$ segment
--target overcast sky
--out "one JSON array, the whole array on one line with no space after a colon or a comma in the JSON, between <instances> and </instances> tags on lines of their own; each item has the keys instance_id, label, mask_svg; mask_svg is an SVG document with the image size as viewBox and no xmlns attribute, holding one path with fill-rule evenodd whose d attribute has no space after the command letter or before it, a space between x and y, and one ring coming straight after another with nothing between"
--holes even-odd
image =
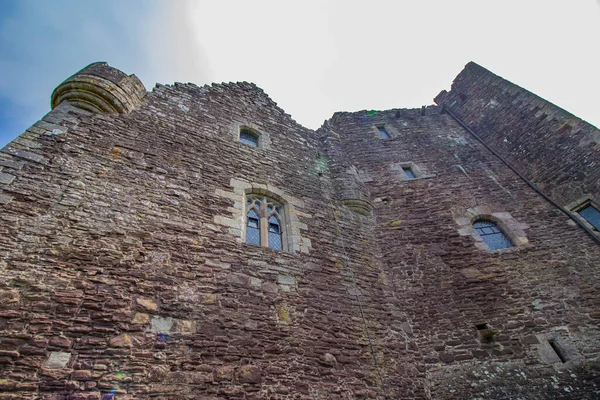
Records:
<instances>
[{"instance_id":1,"label":"overcast sky","mask_svg":"<svg viewBox=\"0 0 600 400\"><path fill-rule=\"evenodd\" d=\"M432 99L443 89L449 89L453 79L469 61L474 61L495 73L543 97L595 125L600 127L600 3L593 0L443 1L353 1L345 0L289 2L285 1L117 0L0 0L0 147L16 137L48 111L52 90L62 81L91 62L103 60L129 74L135 73L150 91L155 83L191 82L202 85L214 82L253 81L298 122L310 128L316 128L336 111L353 111L366 109L414 108L433 103Z\"/></svg>"}]
</instances>

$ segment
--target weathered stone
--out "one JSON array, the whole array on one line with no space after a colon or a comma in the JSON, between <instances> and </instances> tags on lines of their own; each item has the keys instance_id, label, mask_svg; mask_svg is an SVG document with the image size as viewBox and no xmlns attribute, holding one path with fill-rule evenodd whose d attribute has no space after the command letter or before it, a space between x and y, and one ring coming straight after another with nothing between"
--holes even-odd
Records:
<instances>
[{"instance_id":1,"label":"weathered stone","mask_svg":"<svg viewBox=\"0 0 600 400\"><path fill-rule=\"evenodd\" d=\"M223 367L219 367L215 368L214 373L214 380L217 381L224 381L222 380L232 381L235 369L235 367L231 366L221 366Z\"/></svg>"},{"instance_id":2,"label":"weathered stone","mask_svg":"<svg viewBox=\"0 0 600 400\"><path fill-rule=\"evenodd\" d=\"M17 290L7 289L0 289L0 309L6 308L10 308L16 305L20 302L21 298L20 294Z\"/></svg>"},{"instance_id":3,"label":"weathered stone","mask_svg":"<svg viewBox=\"0 0 600 400\"><path fill-rule=\"evenodd\" d=\"M277 283L281 285L296 285L296 278L292 276L284 275L278 275L277 279Z\"/></svg>"},{"instance_id":4,"label":"weathered stone","mask_svg":"<svg viewBox=\"0 0 600 400\"><path fill-rule=\"evenodd\" d=\"M170 317L154 316L153 316L151 320L151 328L153 331L166 333L170 332L172 328L175 321Z\"/></svg>"},{"instance_id":5,"label":"weathered stone","mask_svg":"<svg viewBox=\"0 0 600 400\"><path fill-rule=\"evenodd\" d=\"M126 334L121 334L110 339L108 344L112 347L133 347L135 343L135 340L130 335Z\"/></svg>"},{"instance_id":6,"label":"weathered stone","mask_svg":"<svg viewBox=\"0 0 600 400\"><path fill-rule=\"evenodd\" d=\"M151 299L147 299L142 297L138 297L135 301L136 304L140 310L150 313L150 314L155 313L158 311L158 305L155 300Z\"/></svg>"},{"instance_id":7,"label":"weathered stone","mask_svg":"<svg viewBox=\"0 0 600 400\"><path fill-rule=\"evenodd\" d=\"M15 176L7 173L1 172L0 173L0 184L4 184L8 185L12 183L15 178Z\"/></svg>"},{"instance_id":8,"label":"weathered stone","mask_svg":"<svg viewBox=\"0 0 600 400\"><path fill-rule=\"evenodd\" d=\"M149 324L150 322L150 318L149 314L136 312L132 320L132 324L143 325Z\"/></svg>"},{"instance_id":9,"label":"weathered stone","mask_svg":"<svg viewBox=\"0 0 600 400\"><path fill-rule=\"evenodd\" d=\"M261 369L257 366L251 365L245 365L240 367L238 371L238 378L239 382L244 383L260 383L262 375Z\"/></svg>"},{"instance_id":10,"label":"weathered stone","mask_svg":"<svg viewBox=\"0 0 600 400\"><path fill-rule=\"evenodd\" d=\"M70 339L64 336L54 336L49 340L49 344L53 346L65 348L69 348L70 347L72 343Z\"/></svg>"},{"instance_id":11,"label":"weathered stone","mask_svg":"<svg viewBox=\"0 0 600 400\"><path fill-rule=\"evenodd\" d=\"M183 320L176 320L175 325L175 330L180 333L195 333L196 331L196 323L195 321Z\"/></svg>"},{"instance_id":12,"label":"weathered stone","mask_svg":"<svg viewBox=\"0 0 600 400\"><path fill-rule=\"evenodd\" d=\"M66 367L69 362L71 357L71 353L61 352L50 352L49 356L45 363L44 363L43 367L49 369L61 369Z\"/></svg>"}]
</instances>

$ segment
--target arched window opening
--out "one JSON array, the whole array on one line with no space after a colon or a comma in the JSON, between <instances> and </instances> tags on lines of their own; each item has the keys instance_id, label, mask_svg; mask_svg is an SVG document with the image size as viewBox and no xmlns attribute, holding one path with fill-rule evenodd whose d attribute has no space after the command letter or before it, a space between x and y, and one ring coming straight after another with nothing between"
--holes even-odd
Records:
<instances>
[{"instance_id":1,"label":"arched window opening","mask_svg":"<svg viewBox=\"0 0 600 400\"><path fill-rule=\"evenodd\" d=\"M511 240L505 235L496 223L488 221L480 220L473 223L473 226L477 232L486 244L491 250L496 250L513 247Z\"/></svg>"},{"instance_id":2,"label":"arched window opening","mask_svg":"<svg viewBox=\"0 0 600 400\"><path fill-rule=\"evenodd\" d=\"M268 247L278 250L285 250L283 211L283 205L272 199L264 196L256 195L249 195L247 202L246 242L252 244Z\"/></svg>"}]
</instances>

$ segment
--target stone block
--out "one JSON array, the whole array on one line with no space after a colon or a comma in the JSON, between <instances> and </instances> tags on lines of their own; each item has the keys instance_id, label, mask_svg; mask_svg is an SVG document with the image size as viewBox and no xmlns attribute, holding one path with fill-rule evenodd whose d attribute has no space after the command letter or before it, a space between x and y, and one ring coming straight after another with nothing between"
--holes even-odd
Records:
<instances>
[{"instance_id":1,"label":"stone block","mask_svg":"<svg viewBox=\"0 0 600 400\"><path fill-rule=\"evenodd\" d=\"M69 362L71 358L71 353L63 352L50 352L48 359L44 363L43 367L47 369L61 369L66 367Z\"/></svg>"},{"instance_id":2,"label":"stone block","mask_svg":"<svg viewBox=\"0 0 600 400\"><path fill-rule=\"evenodd\" d=\"M245 365L240 367L238 371L238 381L241 383L261 383L262 373L261 369L257 366L251 365Z\"/></svg>"},{"instance_id":3,"label":"stone block","mask_svg":"<svg viewBox=\"0 0 600 400\"><path fill-rule=\"evenodd\" d=\"M132 324L139 325L145 325L150 323L150 318L149 314L136 312L131 322Z\"/></svg>"},{"instance_id":4,"label":"stone block","mask_svg":"<svg viewBox=\"0 0 600 400\"><path fill-rule=\"evenodd\" d=\"M292 276L286 275L278 275L277 278L277 283L281 285L296 285L296 278Z\"/></svg>"},{"instance_id":5,"label":"stone block","mask_svg":"<svg viewBox=\"0 0 600 400\"><path fill-rule=\"evenodd\" d=\"M3 184L8 185L12 183L15 178L15 176L7 173L1 172L0 173L0 184Z\"/></svg>"},{"instance_id":6,"label":"stone block","mask_svg":"<svg viewBox=\"0 0 600 400\"><path fill-rule=\"evenodd\" d=\"M153 316L151 320L151 330L158 332L165 333L169 333L172 329L175 321L172 317Z\"/></svg>"},{"instance_id":7,"label":"stone block","mask_svg":"<svg viewBox=\"0 0 600 400\"><path fill-rule=\"evenodd\" d=\"M156 313L158 310L158 303L153 299L138 297L135 301L138 308L142 311L149 313Z\"/></svg>"}]
</instances>

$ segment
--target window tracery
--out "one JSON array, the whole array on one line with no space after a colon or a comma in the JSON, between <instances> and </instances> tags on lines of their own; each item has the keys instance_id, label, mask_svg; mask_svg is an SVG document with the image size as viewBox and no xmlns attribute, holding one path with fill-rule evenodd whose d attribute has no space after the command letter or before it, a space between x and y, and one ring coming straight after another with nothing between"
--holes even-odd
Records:
<instances>
[{"instance_id":1,"label":"window tracery","mask_svg":"<svg viewBox=\"0 0 600 400\"><path fill-rule=\"evenodd\" d=\"M247 197L246 210L246 243L264 246L279 250L285 250L285 240L284 236L285 232L284 217L284 206L280 203L268 197L260 195L250 195Z\"/></svg>"}]
</instances>

